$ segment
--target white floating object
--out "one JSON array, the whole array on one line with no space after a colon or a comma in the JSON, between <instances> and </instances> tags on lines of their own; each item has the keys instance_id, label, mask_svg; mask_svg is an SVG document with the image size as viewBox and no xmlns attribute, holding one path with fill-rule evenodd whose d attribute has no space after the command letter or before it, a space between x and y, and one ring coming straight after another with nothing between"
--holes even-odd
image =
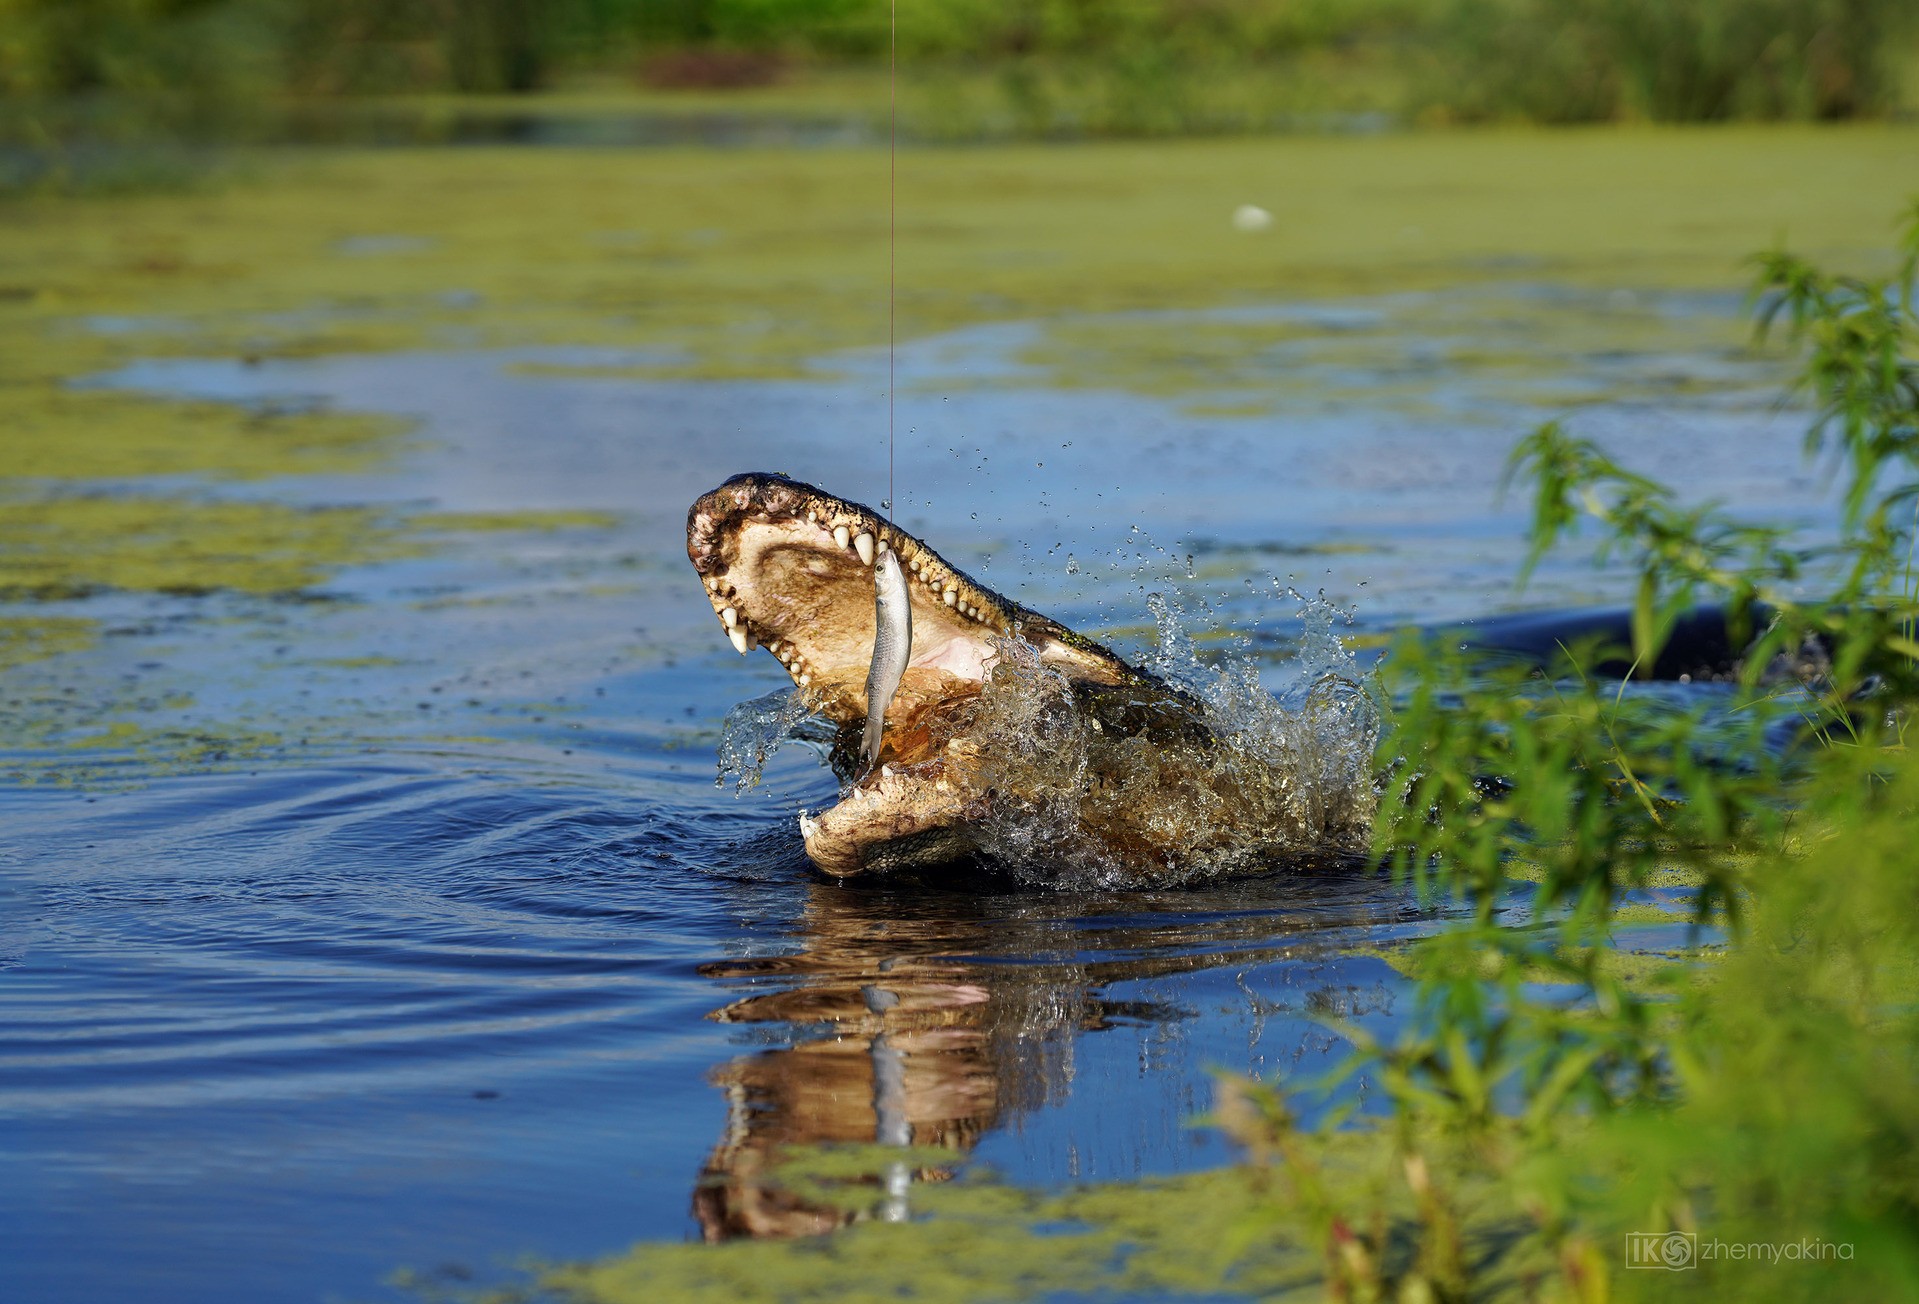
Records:
<instances>
[{"instance_id":1,"label":"white floating object","mask_svg":"<svg viewBox=\"0 0 1919 1304\"><path fill-rule=\"evenodd\" d=\"M1262 207L1251 204L1243 204L1236 209L1232 216L1232 224L1235 229L1243 233L1259 233L1270 229L1273 221L1271 213Z\"/></svg>"}]
</instances>

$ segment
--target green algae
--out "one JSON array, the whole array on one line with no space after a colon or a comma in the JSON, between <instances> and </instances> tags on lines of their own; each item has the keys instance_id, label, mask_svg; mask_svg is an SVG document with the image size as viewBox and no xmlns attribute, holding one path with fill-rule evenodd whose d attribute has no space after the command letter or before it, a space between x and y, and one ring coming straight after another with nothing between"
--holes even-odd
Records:
<instances>
[{"instance_id":1,"label":"green algae","mask_svg":"<svg viewBox=\"0 0 1919 1304\"><path fill-rule=\"evenodd\" d=\"M139 352L304 355L352 350L548 342L667 345L729 373L800 368L825 353L886 338L886 157L877 150L695 152L473 149L289 156L264 165L260 182L206 194L42 201L0 209L0 282L19 291L0 311L0 342L15 344L84 313L157 323L110 342ZM1839 262L1870 265L1919 151L1919 133L1899 127L1470 133L907 151L899 159L899 325L903 339L976 322L1076 313L1256 302L1519 279L1577 284L1726 287L1743 253L1783 236ZM411 251L375 259L344 253L342 242L367 233L409 237ZM1273 212L1273 228L1251 236L1231 229L1233 209L1251 201Z\"/></svg>"},{"instance_id":2,"label":"green algae","mask_svg":"<svg viewBox=\"0 0 1919 1304\"><path fill-rule=\"evenodd\" d=\"M877 1218L880 1181L889 1163L919 1164L922 1152L872 1147L795 1147L765 1179L779 1187L789 1173L827 1166L843 1180L837 1206L859 1211L857 1220L826 1236L707 1245L643 1244L604 1260L536 1269L530 1289L451 1292L455 1299L497 1302L553 1297L584 1304L634 1304L648 1300L834 1302L924 1301L928 1304L1063 1298L1310 1300L1324 1298L1328 1227L1320 1211L1301 1208L1292 1195L1303 1171L1336 1192L1339 1201L1377 1200L1383 1227L1397 1238L1392 1267L1404 1271L1415 1258L1419 1198L1405 1179L1405 1143L1384 1130L1362 1127L1315 1139L1312 1155L1296 1172L1264 1153L1234 1114L1236 1089L1228 1086L1214 1120L1254 1145L1251 1164L1183 1176L1081 1186L1051 1194L1005 1185L980 1172L909 1188L910 1217L900 1222ZM1442 1138L1423 1138L1413 1152L1444 1173L1467 1222L1459 1234L1479 1255L1508 1251L1492 1278L1502 1293L1551 1265L1544 1255L1512 1248L1514 1221L1477 1165ZM398 1284L424 1295L443 1295L424 1274L405 1273Z\"/></svg>"},{"instance_id":3,"label":"green algae","mask_svg":"<svg viewBox=\"0 0 1919 1304\"><path fill-rule=\"evenodd\" d=\"M421 546L380 512L359 507L294 507L275 502L221 501L188 496L100 495L15 499L0 505L0 599L69 599L109 590L195 595L224 590L259 595L289 594L312 588L338 568L418 554Z\"/></svg>"},{"instance_id":4,"label":"green algae","mask_svg":"<svg viewBox=\"0 0 1919 1304\"><path fill-rule=\"evenodd\" d=\"M0 772L0 780L22 787L60 788L93 791L134 788L169 775L199 775L248 768L311 742L268 728L254 728L233 720L205 727L160 726L120 718L84 733L58 734L43 727L14 741L37 744L31 753L10 757Z\"/></svg>"},{"instance_id":5,"label":"green algae","mask_svg":"<svg viewBox=\"0 0 1919 1304\"><path fill-rule=\"evenodd\" d=\"M224 591L267 596L296 594L311 589L342 568L424 555L437 535L607 528L621 519L615 513L584 511L396 514L364 507L298 507L270 501L228 501L181 495L96 494L0 500L0 600L68 600L103 591L148 592L193 595Z\"/></svg>"},{"instance_id":6,"label":"green algae","mask_svg":"<svg viewBox=\"0 0 1919 1304\"><path fill-rule=\"evenodd\" d=\"M541 1286L566 1298L605 1304L674 1298L692 1304L710 1300L847 1301L969 1301L1128 1294L1157 1299L1190 1296L1284 1298L1296 1291L1312 1295L1314 1255L1278 1239L1231 1254L1245 1238L1243 1224L1259 1205L1259 1177L1242 1169L1046 1195L974 1180L913 1187L914 1219L903 1222L861 1221L828 1237L788 1242L744 1242L724 1246L642 1245L604 1262L555 1269L541 1276Z\"/></svg>"},{"instance_id":7,"label":"green algae","mask_svg":"<svg viewBox=\"0 0 1919 1304\"><path fill-rule=\"evenodd\" d=\"M98 621L76 617L19 616L0 616L0 670L86 648L93 644L98 634Z\"/></svg>"},{"instance_id":8,"label":"green algae","mask_svg":"<svg viewBox=\"0 0 1919 1304\"><path fill-rule=\"evenodd\" d=\"M1416 296L1383 296L1348 307L1339 317L1175 314L1127 314L1053 320L1018 358L1056 387L1114 388L1157 397L1208 396L1181 406L1190 415L1256 417L1275 411L1278 399L1307 400L1326 407L1351 402L1412 412L1431 412L1434 380L1471 377L1479 387L1536 405L1562 408L1724 391L1725 380L1686 374L1665 359L1697 356L1703 347L1724 358L1744 353L1744 328L1703 313L1678 313L1644 294L1621 290L1611 296L1588 292L1578 312L1568 312L1563 298L1532 293L1533 287L1489 286L1477 291L1476 312L1462 316L1455 302ZM1603 391L1566 388L1566 378L1600 359L1615 363L1625 355L1645 359L1646 365L1614 377ZM1329 385L1328 375L1364 378Z\"/></svg>"},{"instance_id":9,"label":"green algae","mask_svg":"<svg viewBox=\"0 0 1919 1304\"><path fill-rule=\"evenodd\" d=\"M1179 409L1183 414L1199 418L1253 418L1271 415L1277 410L1271 403L1258 401L1247 401L1238 403L1222 402L1213 403L1197 402L1184 405Z\"/></svg>"},{"instance_id":10,"label":"green algae","mask_svg":"<svg viewBox=\"0 0 1919 1304\"><path fill-rule=\"evenodd\" d=\"M607 529L619 524L622 518L617 512L573 509L482 512L431 512L414 515L409 519L412 527L423 532L442 533L498 533L502 532L553 533L562 531Z\"/></svg>"},{"instance_id":11,"label":"green algae","mask_svg":"<svg viewBox=\"0 0 1919 1304\"><path fill-rule=\"evenodd\" d=\"M723 357L674 362L611 364L573 364L550 362L515 363L509 370L522 375L573 380L616 380L649 382L766 380L781 379L815 379L825 374L819 362L782 361L750 355L739 357Z\"/></svg>"},{"instance_id":12,"label":"green algae","mask_svg":"<svg viewBox=\"0 0 1919 1304\"><path fill-rule=\"evenodd\" d=\"M112 479L188 475L241 480L370 470L390 453L405 423L372 415L251 408L232 404L176 401L114 391L82 390L44 380L7 389L7 454L3 475L13 478L47 480Z\"/></svg>"}]
</instances>

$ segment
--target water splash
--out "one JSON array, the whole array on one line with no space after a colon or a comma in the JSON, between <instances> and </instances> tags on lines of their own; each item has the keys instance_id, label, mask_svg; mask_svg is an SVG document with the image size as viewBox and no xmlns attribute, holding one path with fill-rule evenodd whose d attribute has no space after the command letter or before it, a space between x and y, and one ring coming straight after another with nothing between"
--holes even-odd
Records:
<instances>
[{"instance_id":1,"label":"water splash","mask_svg":"<svg viewBox=\"0 0 1919 1304\"><path fill-rule=\"evenodd\" d=\"M1159 629L1159 647L1144 665L1172 689L1155 727L1128 735L1103 726L1068 681L1019 640L1000 640L1000 657L965 729L979 749L992 802L975 835L981 852L1026 881L1077 888L1183 883L1252 872L1280 862L1325 861L1362 850L1377 802L1371 763L1381 715L1352 656L1335 631L1348 615L1329 602L1289 595L1299 602L1303 636L1281 682L1269 688L1258 663L1243 644L1211 657L1201 655L1193 635L1194 621L1179 603L1154 594L1149 601Z\"/></svg>"},{"instance_id":2,"label":"water splash","mask_svg":"<svg viewBox=\"0 0 1919 1304\"><path fill-rule=\"evenodd\" d=\"M1330 602L1281 589L1303 625L1294 655L1272 685L1245 638L1202 652L1201 643L1215 644L1211 609L1154 593L1147 599L1158 628L1157 648L1139 663L1162 684L1160 691L1113 690L1091 698L1017 637L995 639L996 659L982 693L943 719L937 742L963 737L977 770L970 787L990 795L969 817L969 839L981 855L1027 883L1075 889L1175 885L1256 872L1281 863L1312 866L1361 852L1377 803L1371 763L1381 715L1360 668L1336 631L1350 616ZM716 784L733 775L736 794L755 788L769 759L786 739L800 739L825 755L835 732L796 689L775 692L734 707L724 725Z\"/></svg>"},{"instance_id":3,"label":"water splash","mask_svg":"<svg viewBox=\"0 0 1919 1304\"><path fill-rule=\"evenodd\" d=\"M764 768L782 744L792 738L823 747L831 744L834 726L813 713L804 695L797 687L775 691L736 705L725 718L718 750L718 769L714 786L723 787L729 777L733 778L736 797L758 786L762 779Z\"/></svg>"}]
</instances>

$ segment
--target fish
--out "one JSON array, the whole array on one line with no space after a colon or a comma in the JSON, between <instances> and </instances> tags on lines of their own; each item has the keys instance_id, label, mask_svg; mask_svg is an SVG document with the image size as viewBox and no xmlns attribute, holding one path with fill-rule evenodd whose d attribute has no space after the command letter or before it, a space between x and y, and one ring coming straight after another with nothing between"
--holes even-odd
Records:
<instances>
[{"instance_id":1,"label":"fish","mask_svg":"<svg viewBox=\"0 0 1919 1304\"><path fill-rule=\"evenodd\" d=\"M862 746L862 775L871 771L880 756L886 711L898 689L910 660L912 636L911 602L905 572L895 552L886 547L876 556L873 568L875 587L875 633L871 665L866 685L867 715Z\"/></svg>"}]
</instances>

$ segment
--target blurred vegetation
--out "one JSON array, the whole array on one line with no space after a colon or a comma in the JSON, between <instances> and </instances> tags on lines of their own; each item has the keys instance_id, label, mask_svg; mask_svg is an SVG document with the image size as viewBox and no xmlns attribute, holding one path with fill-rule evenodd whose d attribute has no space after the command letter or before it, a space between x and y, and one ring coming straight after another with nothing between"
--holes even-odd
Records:
<instances>
[{"instance_id":1,"label":"blurred vegetation","mask_svg":"<svg viewBox=\"0 0 1919 1304\"><path fill-rule=\"evenodd\" d=\"M1422 106L1435 115L1468 119L1520 118L1553 123L1639 119L1671 122L1746 119L1840 119L1887 112L1898 103L1899 61L1914 30L1913 6L1876 0L1451 0L1437 27L1438 43L1417 95Z\"/></svg>"},{"instance_id":2,"label":"blurred vegetation","mask_svg":"<svg viewBox=\"0 0 1919 1304\"><path fill-rule=\"evenodd\" d=\"M1889 115L1909 106L1901 76L1919 63L1919 12L1906 0L944 0L899 6L905 129L930 139L1192 134L1416 121L1824 120ZM182 144L295 136L312 127L312 106L428 92L480 95L627 87L625 108L787 81L797 88L768 106L874 123L885 112L888 0L0 0L0 148L0 185L102 177L137 186L195 169ZM110 152L143 144L138 158Z\"/></svg>"}]
</instances>

